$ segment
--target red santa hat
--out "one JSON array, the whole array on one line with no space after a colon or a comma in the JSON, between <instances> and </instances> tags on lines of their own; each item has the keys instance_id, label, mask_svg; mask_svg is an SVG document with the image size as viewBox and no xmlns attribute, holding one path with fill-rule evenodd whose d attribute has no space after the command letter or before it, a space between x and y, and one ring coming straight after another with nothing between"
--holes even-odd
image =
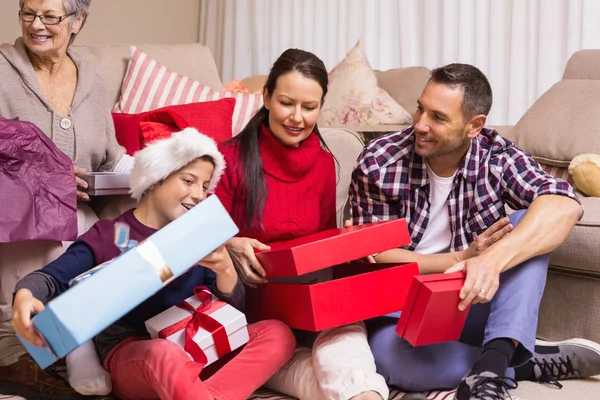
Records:
<instances>
[{"instance_id":1,"label":"red santa hat","mask_svg":"<svg viewBox=\"0 0 600 400\"><path fill-rule=\"evenodd\" d=\"M181 131L174 133L169 137L152 142L134 155L134 164L130 178L130 193L133 198L139 201L143 195L152 185L165 179L174 172L191 162L203 156L210 156L216 165L208 187L208 192L213 192L225 169L225 161L223 156L219 151L214 140L192 128L186 128Z\"/></svg>"}]
</instances>

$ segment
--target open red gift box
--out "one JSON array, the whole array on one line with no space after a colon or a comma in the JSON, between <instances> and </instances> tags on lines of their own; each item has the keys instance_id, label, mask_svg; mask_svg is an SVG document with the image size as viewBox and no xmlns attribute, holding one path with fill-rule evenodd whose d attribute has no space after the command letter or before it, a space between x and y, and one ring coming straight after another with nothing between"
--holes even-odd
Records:
<instances>
[{"instance_id":1,"label":"open red gift box","mask_svg":"<svg viewBox=\"0 0 600 400\"><path fill-rule=\"evenodd\" d=\"M419 346L448 341L459 340L469 311L469 307L464 311L459 311L458 306L460 302L459 294L464 282L464 274L460 272L446 274L437 274L414 276L411 286L396 329L397 334L414 346Z\"/></svg>"},{"instance_id":2,"label":"open red gift box","mask_svg":"<svg viewBox=\"0 0 600 400\"><path fill-rule=\"evenodd\" d=\"M404 218L403 219L330 230L285 242L270 243L271 250L257 253L257 257L266 271L270 282L255 289L248 289L246 313L250 320L279 319L293 328L315 331L331 328L401 310L406 299L413 275L419 274L417 264L373 264L357 262L341 264L379 252L407 245L411 241ZM318 270L320 278L313 282L310 277Z\"/></svg>"}]
</instances>

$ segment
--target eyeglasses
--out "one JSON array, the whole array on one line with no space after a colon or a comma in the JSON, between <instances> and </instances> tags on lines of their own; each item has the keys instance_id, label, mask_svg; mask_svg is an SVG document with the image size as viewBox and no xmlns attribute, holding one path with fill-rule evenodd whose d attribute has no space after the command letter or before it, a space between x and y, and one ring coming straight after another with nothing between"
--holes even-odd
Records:
<instances>
[{"instance_id":1,"label":"eyeglasses","mask_svg":"<svg viewBox=\"0 0 600 400\"><path fill-rule=\"evenodd\" d=\"M24 11L19 11L18 14L20 20L27 22L33 22L38 16L40 20L44 25L56 25L66 18L71 16L76 13L72 13L65 15L60 16L44 15L43 14L37 15L33 13Z\"/></svg>"}]
</instances>

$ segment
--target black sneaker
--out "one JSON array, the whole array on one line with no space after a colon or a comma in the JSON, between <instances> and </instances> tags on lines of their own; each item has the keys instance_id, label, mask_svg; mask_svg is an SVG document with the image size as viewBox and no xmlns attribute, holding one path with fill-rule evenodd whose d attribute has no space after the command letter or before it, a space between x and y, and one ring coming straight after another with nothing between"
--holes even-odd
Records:
<instances>
[{"instance_id":1,"label":"black sneaker","mask_svg":"<svg viewBox=\"0 0 600 400\"><path fill-rule=\"evenodd\" d=\"M456 391L454 400L501 400L512 399L508 392L509 389L515 389L518 385L514 379L506 377L501 377L491 372L484 372L480 374L468 376L461 382Z\"/></svg>"},{"instance_id":2,"label":"black sneaker","mask_svg":"<svg viewBox=\"0 0 600 400\"><path fill-rule=\"evenodd\" d=\"M571 339L559 342L548 342L537 339L533 357L530 361L534 364L535 381L552 383L559 387L563 386L557 381L567 379L590 377L600 374L600 344L584 339Z\"/></svg>"}]
</instances>

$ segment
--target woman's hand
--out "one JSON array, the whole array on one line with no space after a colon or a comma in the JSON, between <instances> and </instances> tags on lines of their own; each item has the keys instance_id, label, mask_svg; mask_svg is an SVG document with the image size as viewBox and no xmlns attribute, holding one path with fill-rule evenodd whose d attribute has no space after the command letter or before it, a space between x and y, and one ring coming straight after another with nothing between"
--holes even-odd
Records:
<instances>
[{"instance_id":1,"label":"woman's hand","mask_svg":"<svg viewBox=\"0 0 600 400\"><path fill-rule=\"evenodd\" d=\"M504 236L512 231L513 226L510 222L508 217L504 217L496 222L475 239L467 249L463 251L459 257L461 261L467 260L474 257L477 257L493 244L503 238Z\"/></svg>"},{"instance_id":2,"label":"woman's hand","mask_svg":"<svg viewBox=\"0 0 600 400\"><path fill-rule=\"evenodd\" d=\"M236 264L238 271L238 273L244 284L251 287L256 287L256 284L267 283L266 273L256 257L254 252L254 248L262 251L271 250L269 246L262 243L257 240L249 238L240 238L236 237L229 240L227 244L227 247Z\"/></svg>"},{"instance_id":3,"label":"woman's hand","mask_svg":"<svg viewBox=\"0 0 600 400\"><path fill-rule=\"evenodd\" d=\"M83 191L78 189L82 189L84 190L88 188L88 186L87 182L80 178L79 176L85 174L86 172L85 168L74 167L74 171L76 178L76 182L78 190L77 191L77 200L80 201L89 201L89 195Z\"/></svg>"},{"instance_id":4,"label":"woman's hand","mask_svg":"<svg viewBox=\"0 0 600 400\"><path fill-rule=\"evenodd\" d=\"M31 320L31 314L34 312L39 313L45 309L45 307L42 302L35 298L29 290L25 289L20 289L15 295L12 314L12 324L16 333L20 335L26 341L33 344L38 347L44 347L44 339L36 330Z\"/></svg>"}]
</instances>

